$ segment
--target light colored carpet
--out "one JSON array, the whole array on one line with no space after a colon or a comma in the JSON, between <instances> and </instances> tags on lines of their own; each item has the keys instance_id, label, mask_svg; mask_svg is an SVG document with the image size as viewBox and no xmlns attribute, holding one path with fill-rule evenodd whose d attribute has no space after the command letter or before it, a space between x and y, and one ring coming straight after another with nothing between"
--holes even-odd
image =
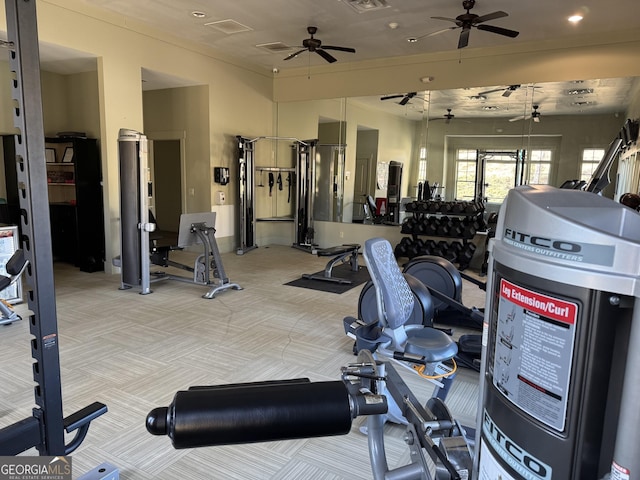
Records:
<instances>
[{"instance_id":1,"label":"light colored carpet","mask_svg":"<svg viewBox=\"0 0 640 480\"><path fill-rule=\"evenodd\" d=\"M183 450L174 450L168 437L154 437L145 430L145 416L153 407L169 405L176 391L190 386L307 377L314 381L339 380L340 367L354 361L351 340L343 334L342 318L356 313L360 286L340 295L282 285L305 273L323 269L326 260L286 246L260 247L244 255L223 254L224 267L230 279L245 288L241 291L228 290L209 300L201 298L208 288L175 281L154 282L152 295L140 295L136 290L119 290L120 276L101 273L83 273L68 264L55 264L55 271L64 412L65 416L97 400L107 404L109 412L93 422L83 445L73 454L74 478L107 461L118 467L122 479L371 479L366 437L357 430L364 421L357 418L348 436ZM29 416L34 405L28 323L26 319L9 326L0 326L0 428ZM447 401L454 415L467 424L474 424L478 392L476 372L462 370ZM402 440L404 428L388 425L387 451L391 466L405 461L409 452ZM485 294L473 285L465 284L465 304L483 306ZM415 377L409 383L416 394L428 396L432 388ZM193 254L174 251L173 260L193 262ZM25 303L16 308L26 314Z\"/></svg>"}]
</instances>

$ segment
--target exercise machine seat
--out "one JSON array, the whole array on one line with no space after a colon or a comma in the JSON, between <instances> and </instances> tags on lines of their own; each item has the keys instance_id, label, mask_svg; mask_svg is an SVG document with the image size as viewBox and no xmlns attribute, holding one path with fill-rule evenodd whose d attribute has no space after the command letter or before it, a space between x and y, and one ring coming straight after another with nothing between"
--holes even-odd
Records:
<instances>
[{"instance_id":1,"label":"exercise machine seat","mask_svg":"<svg viewBox=\"0 0 640 480\"><path fill-rule=\"evenodd\" d=\"M453 357L457 352L457 345L447 334L439 330L428 327L416 326L409 326L408 323L412 315L416 300L406 279L402 273L393 252L391 245L385 238L375 238L365 241L364 256L368 266L371 278L376 290L376 298L378 314L383 331L383 335L389 339L389 345L384 348L397 352L422 356L427 363L444 361Z\"/></svg>"}]
</instances>

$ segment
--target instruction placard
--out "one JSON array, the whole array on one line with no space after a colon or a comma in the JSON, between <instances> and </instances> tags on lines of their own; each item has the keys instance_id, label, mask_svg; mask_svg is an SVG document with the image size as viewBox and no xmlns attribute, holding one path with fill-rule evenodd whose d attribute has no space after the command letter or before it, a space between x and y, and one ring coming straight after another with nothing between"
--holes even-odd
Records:
<instances>
[{"instance_id":1,"label":"instruction placard","mask_svg":"<svg viewBox=\"0 0 640 480\"><path fill-rule=\"evenodd\" d=\"M502 279L500 286L493 374L493 384L504 396L525 412L558 431L564 431L571 368L578 310L578 304L535 292Z\"/></svg>"}]
</instances>

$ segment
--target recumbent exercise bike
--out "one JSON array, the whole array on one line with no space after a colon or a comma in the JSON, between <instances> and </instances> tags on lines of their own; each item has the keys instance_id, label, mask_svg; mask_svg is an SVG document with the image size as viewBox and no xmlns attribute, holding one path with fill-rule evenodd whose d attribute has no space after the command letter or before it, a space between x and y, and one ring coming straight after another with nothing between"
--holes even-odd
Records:
<instances>
[{"instance_id":1,"label":"recumbent exercise bike","mask_svg":"<svg viewBox=\"0 0 640 480\"><path fill-rule=\"evenodd\" d=\"M362 415L368 416L367 433L372 472L375 480L390 478L401 480L433 478L440 480L469 478L472 467L472 443L466 438L464 428L454 420L444 402L434 394L425 404L415 397L396 369L398 364L438 384L439 370L443 362L450 361L457 352L457 345L445 332L419 324L409 323L416 301L410 287L396 262L391 246L386 239L376 238L365 242L364 255L374 284L379 318L375 354L366 348L373 340L371 330L363 337L356 331L356 342L360 348L356 362L343 367L340 381L311 382L306 378L287 380L212 386L197 386L177 392L170 406L153 409L147 416L146 425L149 432L155 435L168 435L176 449L348 434L353 419ZM385 451L383 426L388 419L404 424L407 430L405 437L411 452L410 463L394 469L389 468Z\"/></svg>"}]
</instances>

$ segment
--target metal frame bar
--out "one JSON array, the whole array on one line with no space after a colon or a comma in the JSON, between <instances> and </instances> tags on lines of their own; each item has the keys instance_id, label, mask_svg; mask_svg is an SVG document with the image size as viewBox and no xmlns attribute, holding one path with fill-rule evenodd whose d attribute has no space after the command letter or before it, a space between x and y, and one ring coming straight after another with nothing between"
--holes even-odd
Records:
<instances>
[{"instance_id":1,"label":"metal frame bar","mask_svg":"<svg viewBox=\"0 0 640 480\"><path fill-rule=\"evenodd\" d=\"M33 367L35 402L39 408L34 409L34 416L40 419L41 434L36 436L35 429L28 430L29 444L36 447L42 455L65 455L65 450L56 307L46 171L39 54L37 27L36 1L5 0L8 40L13 43L10 53L10 67L15 79L12 83L12 96L16 104L14 111L14 124L17 129L16 142L17 175L20 192L21 223L23 248L30 265L26 272L25 278L28 288L28 305L33 314L30 318L30 331L34 337L31 342L32 355L35 360Z\"/></svg>"}]
</instances>

